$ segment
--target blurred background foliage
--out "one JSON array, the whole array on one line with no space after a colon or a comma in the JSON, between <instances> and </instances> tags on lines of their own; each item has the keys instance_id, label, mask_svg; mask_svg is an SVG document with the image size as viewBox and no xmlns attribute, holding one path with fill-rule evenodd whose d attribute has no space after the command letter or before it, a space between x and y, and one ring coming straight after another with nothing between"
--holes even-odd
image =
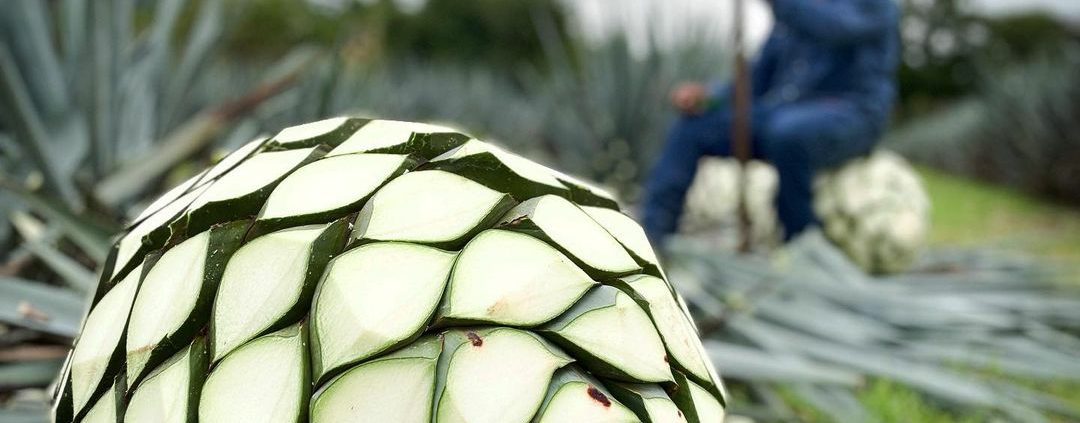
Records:
<instances>
[{"instance_id":1,"label":"blurred background foliage","mask_svg":"<svg viewBox=\"0 0 1080 423\"><path fill-rule=\"evenodd\" d=\"M1026 61L1043 52L1056 50L1077 39L1077 31L1048 14L1031 12L993 17L975 15L965 11L963 1L906 0L902 3L904 12L901 22L901 35L904 45L899 78L900 96L899 115L901 119L914 117L933 110L944 103L979 91L979 79L986 77L1002 64Z\"/></svg>"},{"instance_id":2,"label":"blurred background foliage","mask_svg":"<svg viewBox=\"0 0 1080 423\"><path fill-rule=\"evenodd\" d=\"M479 62L502 69L542 64L544 57L540 40L536 34L533 18L537 13L550 16L557 34L563 37L567 35L565 17L559 5L554 0L520 1L478 0L465 2L450 0L429 0L418 10L403 10L392 0L379 0L340 8L314 6L305 2L282 0L227 0L237 15L235 26L224 42L228 51L235 54L269 56L281 54L299 44L314 43L330 48L340 43L348 43L352 59L364 61L386 59L424 60L445 63Z\"/></svg>"},{"instance_id":3,"label":"blurred background foliage","mask_svg":"<svg viewBox=\"0 0 1080 423\"><path fill-rule=\"evenodd\" d=\"M978 92L926 119L899 127L892 135L892 144L911 158L947 171L1010 186L1026 192L1074 205L1080 204L1080 80L1080 42L1064 42L1032 53L1027 61L1006 66L991 75L982 75L976 82Z\"/></svg>"},{"instance_id":4,"label":"blurred background foliage","mask_svg":"<svg viewBox=\"0 0 1080 423\"><path fill-rule=\"evenodd\" d=\"M83 297L94 289L96 270L108 252L110 237L159 193L252 138L289 125L341 113L442 122L503 143L528 156L608 185L632 205L673 113L666 104L666 92L680 80L721 79L728 73L728 46L695 24L677 28L678 43L661 43L659 35L616 31L599 39L584 38L566 1L444 0L410 1L370 0L7 0L0 7L0 324L0 421L40 421L45 392L81 322ZM683 290L703 325L710 347L739 397L736 410L769 421L982 421L988 419L1076 421L1080 395L1080 295L1076 294L1080 241L1080 38L1076 27L1045 14L987 16L972 14L960 0L903 0L901 98L886 145L921 164L934 204L934 248L912 273L889 279L873 279L844 264L822 241L805 240L784 259L768 261L715 254L688 242L673 254ZM1046 256L1019 259L985 247ZM1023 363L1055 363L1052 374ZM913 321L912 306L936 318ZM789 310L834 320L796 319ZM959 323L950 315L982 315ZM630 40L644 35L644 49ZM961 326L967 338L953 339Z\"/></svg>"}]
</instances>

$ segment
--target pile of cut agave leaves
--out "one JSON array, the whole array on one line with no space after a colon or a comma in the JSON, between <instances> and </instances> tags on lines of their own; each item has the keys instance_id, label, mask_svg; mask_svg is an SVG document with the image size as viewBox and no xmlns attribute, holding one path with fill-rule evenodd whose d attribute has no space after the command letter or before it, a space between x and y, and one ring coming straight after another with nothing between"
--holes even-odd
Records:
<instances>
[{"instance_id":1,"label":"pile of cut agave leaves","mask_svg":"<svg viewBox=\"0 0 1080 423\"><path fill-rule=\"evenodd\" d=\"M688 302L710 355L736 393L729 412L768 421L798 420L801 408L791 406L792 397L834 421L875 421L879 416L859 399L870 384L879 381L905 387L924 397L930 405L960 415L995 416L1003 421L1080 421L1080 312L1080 291L1076 274L1027 257L993 250L932 248L923 253L912 269L899 275L873 276L865 273L818 231L807 232L771 256L725 253L701 247L716 242L685 236L672 243L665 266L671 281Z\"/></svg>"}]
</instances>

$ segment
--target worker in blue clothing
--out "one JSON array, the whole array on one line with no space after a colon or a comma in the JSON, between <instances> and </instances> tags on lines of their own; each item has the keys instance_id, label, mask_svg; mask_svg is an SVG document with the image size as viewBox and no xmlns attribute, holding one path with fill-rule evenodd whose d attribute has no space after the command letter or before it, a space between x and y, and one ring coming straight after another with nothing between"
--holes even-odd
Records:
<instances>
[{"instance_id":1,"label":"worker in blue clothing","mask_svg":"<svg viewBox=\"0 0 1080 423\"><path fill-rule=\"evenodd\" d=\"M751 68L753 132L751 136L752 156L773 163L779 171L777 210L787 240L817 222L812 207L812 179L816 170L831 167L857 156L870 152L887 124L895 94L895 76L899 51L898 28L899 10L893 0L769 0L775 19L774 28ZM646 184L643 208L643 222L650 239L660 244L675 230L684 206L686 193L695 175L698 161L703 156L730 156L732 115L730 108L731 84L709 85L688 82L673 89L671 101L682 115L670 131L667 142Z\"/></svg>"}]
</instances>

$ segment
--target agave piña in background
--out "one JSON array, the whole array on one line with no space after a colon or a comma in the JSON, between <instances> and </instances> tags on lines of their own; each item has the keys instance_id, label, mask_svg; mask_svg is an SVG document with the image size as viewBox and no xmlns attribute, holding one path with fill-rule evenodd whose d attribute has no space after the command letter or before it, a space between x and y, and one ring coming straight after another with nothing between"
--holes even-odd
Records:
<instances>
[{"instance_id":1,"label":"agave pi\u00f1a in background","mask_svg":"<svg viewBox=\"0 0 1080 423\"><path fill-rule=\"evenodd\" d=\"M865 157L853 160L836 169L820 174L815 181L815 211L821 220L824 233L845 252L860 267L871 273L899 273L911 266L924 246L929 229L929 215L931 204L918 175L902 157L892 152L882 150Z\"/></svg>"},{"instance_id":2,"label":"agave pi\u00f1a in background","mask_svg":"<svg viewBox=\"0 0 1080 423\"><path fill-rule=\"evenodd\" d=\"M815 211L827 236L857 264L868 273L898 273L911 266L924 244L929 228L929 201L918 175L902 157L889 151L879 151L819 174L814 181ZM738 183L744 183L752 239L757 247L774 247L779 237L779 228L774 205L778 179L775 168L766 163L753 161L741 173L735 161L710 158L699 163L698 175L687 196L686 214L679 228L685 234L708 233L710 237L726 239L729 247L734 246L732 234L737 230Z\"/></svg>"},{"instance_id":3,"label":"agave pi\u00f1a in background","mask_svg":"<svg viewBox=\"0 0 1080 423\"><path fill-rule=\"evenodd\" d=\"M288 128L271 138L252 141L156 200L118 239L58 389L56 420L153 422L186 415L204 421L431 421L507 422L544 421L723 421L724 390L681 300L667 282L643 231L605 191L448 128L396 121L336 118Z\"/></svg>"},{"instance_id":4,"label":"agave pi\u00f1a in background","mask_svg":"<svg viewBox=\"0 0 1080 423\"><path fill-rule=\"evenodd\" d=\"M679 224L680 233L702 235L720 248L735 249L738 241L739 187L743 187L743 199L748 213L751 244L756 250L765 250L779 246L780 235L775 206L778 176L774 166L754 159L741 168L734 159L711 157L700 160L694 181L687 193L685 210Z\"/></svg>"}]
</instances>

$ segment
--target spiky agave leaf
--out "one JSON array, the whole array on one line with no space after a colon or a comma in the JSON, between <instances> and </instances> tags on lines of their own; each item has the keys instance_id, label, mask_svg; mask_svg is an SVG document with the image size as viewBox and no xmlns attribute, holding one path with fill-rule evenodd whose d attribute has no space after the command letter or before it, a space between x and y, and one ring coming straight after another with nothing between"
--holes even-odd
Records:
<instances>
[{"instance_id":1,"label":"spiky agave leaf","mask_svg":"<svg viewBox=\"0 0 1080 423\"><path fill-rule=\"evenodd\" d=\"M318 57L312 49L297 49L268 67L256 67L248 79L208 89L236 66L231 60L223 69L210 68L218 40L228 27L221 1L102 2L79 0L52 3L18 0L4 4L0 19L0 129L0 259L6 269L15 269L20 279L0 282L0 344L30 351L41 358L4 364L0 420L19 419L31 410L15 409L17 402L5 400L12 390L34 393L51 382L40 375L58 364L54 351L69 345L78 330L85 292L98 300L142 261L147 252L161 248L178 221L172 219L187 206L173 201L201 181L215 180L262 145L262 139L249 144L208 171L196 176L142 212L141 194L154 191L175 166L197 155L235 122L294 83ZM101 387L125 354L112 348L126 343L126 336L116 336L127 324L121 291L131 292L127 283L88 324L109 329L87 339L69 363L81 375L75 385L64 379L56 385L82 402L109 390ZM139 228L124 239L123 248L111 248L108 236L125 217L140 215L128 224ZM123 415L123 408L106 409L99 401L94 419ZM246 127L254 127L242 142L252 138L265 120L247 119ZM109 270L96 288L89 274L104 267ZM193 12L189 25L177 24L187 12ZM182 43L175 43L179 32L188 36Z\"/></svg>"},{"instance_id":2,"label":"spiky agave leaf","mask_svg":"<svg viewBox=\"0 0 1080 423\"><path fill-rule=\"evenodd\" d=\"M117 252L76 347L57 400L60 420L126 415L127 421L172 419L210 421L337 421L341 420L483 422L568 421L644 421L684 413L690 421L719 422L726 399L690 321L637 224L619 212L600 190L461 133L428 125L341 117L286 129L270 139L249 144L224 168L212 168L177 189L119 238ZM661 383L673 396L646 389L635 400L614 383L632 386ZM585 208L570 198L585 198Z\"/></svg>"},{"instance_id":3,"label":"spiky agave leaf","mask_svg":"<svg viewBox=\"0 0 1080 423\"><path fill-rule=\"evenodd\" d=\"M199 152L231 124L290 85L317 56L306 49L271 67L257 84L233 84L206 97L191 94L221 77L220 72L207 71L226 24L221 0L200 2L166 1L147 4L70 1L52 7L41 2L18 0L5 5L5 12L0 19L0 32L7 34L0 45L0 105L5 111L0 122L0 138L10 141L0 153L0 189L14 193L4 193L5 207L0 207L0 220L7 226L9 205L17 209L28 207L45 219L45 228L58 234L50 240L23 239L37 246L31 252L56 274L56 279L78 283L81 267L69 264L79 262L102 266L108 253L108 242L101 229L137 211L137 195L153 190L171 168ZM178 24L185 11L194 12L190 27ZM153 19L135 26L141 8ZM171 42L181 31L187 35L184 45ZM70 239L79 249L62 248ZM86 204L96 205L91 213Z\"/></svg>"}]
</instances>

